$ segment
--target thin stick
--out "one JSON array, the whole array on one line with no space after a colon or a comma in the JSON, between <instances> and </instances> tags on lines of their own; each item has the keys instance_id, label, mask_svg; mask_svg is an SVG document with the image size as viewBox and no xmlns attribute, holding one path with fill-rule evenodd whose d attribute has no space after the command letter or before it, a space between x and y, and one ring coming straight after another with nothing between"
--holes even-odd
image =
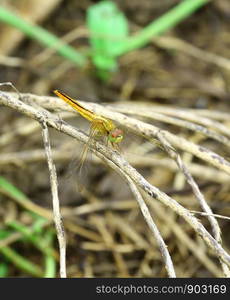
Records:
<instances>
[{"instance_id":1,"label":"thin stick","mask_svg":"<svg viewBox=\"0 0 230 300\"><path fill-rule=\"evenodd\" d=\"M166 245L162 237L160 232L157 227L150 213L147 205L146 204L139 191L134 183L130 178L130 177L123 173L123 176L127 182L134 196L138 203L145 220L149 227L157 243L161 253L168 274L170 278L175 278L176 276L172 260Z\"/></svg>"},{"instance_id":2,"label":"thin stick","mask_svg":"<svg viewBox=\"0 0 230 300\"><path fill-rule=\"evenodd\" d=\"M123 113L143 116L144 112L146 117L159 120L165 122L189 128L189 129L199 131L205 135L210 136L214 139L213 131L208 130L207 128L212 128L226 136L230 137L230 133L228 127L221 123L215 120L210 119L214 116L218 117L220 121L221 120L229 120L229 115L227 119L226 113L222 112L202 111L203 110L188 109L177 107L166 106L146 104L133 104L133 102L131 106L129 102L125 102L125 104L113 104L113 110ZM180 118L181 119L187 120L195 124L189 123L181 122ZM178 119L166 118L166 116L176 117ZM216 136L217 138L222 140L222 136ZM164 118L161 120L161 116L160 114L164 115ZM201 127L197 126L197 124L201 124ZM110 105L106 107L112 107Z\"/></svg>"},{"instance_id":3,"label":"thin stick","mask_svg":"<svg viewBox=\"0 0 230 300\"><path fill-rule=\"evenodd\" d=\"M191 210L191 213L196 214L198 214L202 216L206 216L210 215L211 216L215 216L217 218L228 220L230 221L230 217L222 215L216 214L207 214L209 213L202 212Z\"/></svg>"},{"instance_id":4,"label":"thin stick","mask_svg":"<svg viewBox=\"0 0 230 300\"><path fill-rule=\"evenodd\" d=\"M10 82L2 82L4 83L0 83L0 86L8 86L12 88L12 89L16 91L16 92L19 97L19 100L21 98L21 94L20 93L14 85Z\"/></svg>"},{"instance_id":5,"label":"thin stick","mask_svg":"<svg viewBox=\"0 0 230 300\"><path fill-rule=\"evenodd\" d=\"M221 230L217 221L213 215L213 213L210 207L207 203L204 196L201 192L198 185L197 184L193 178L191 174L181 159L180 155L175 151L165 138L163 134L162 135L160 130L158 136L158 137L163 146L165 150L169 155L169 156L175 160L179 168L185 176L186 180L191 187L195 196L204 212L207 213L207 217L210 223L212 228L213 234L218 243L220 244L222 243L221 236ZM224 273L226 277L230 277L230 271L227 265L225 264L220 260L220 263L222 267Z\"/></svg>"},{"instance_id":6,"label":"thin stick","mask_svg":"<svg viewBox=\"0 0 230 300\"><path fill-rule=\"evenodd\" d=\"M51 147L50 144L48 128L46 123L43 119L43 121L41 121L42 129L42 133L43 139L48 165L50 176L50 181L52 196L53 211L55 227L56 227L57 236L59 244L60 256L60 277L62 278L66 278L66 241L65 232L63 224L61 215L60 208L58 193L58 186L56 170L52 157Z\"/></svg>"},{"instance_id":7,"label":"thin stick","mask_svg":"<svg viewBox=\"0 0 230 300\"><path fill-rule=\"evenodd\" d=\"M209 137L219 142L224 144L229 147L230 145L230 139L208 128L201 125L195 123L191 121L192 120L188 121L183 120L173 117L168 116L162 113L158 113L154 112L154 109L150 111L149 107L145 107L143 106L142 110L141 108L137 109L137 107L132 109L133 108L127 109L129 108L120 109L118 106L118 109L115 107L116 110L125 113L143 117L174 125L185 128L200 133L205 136ZM215 125L215 129L221 129L225 126L217 122L210 120L209 119L209 124L210 122ZM194 116L195 121L198 119L203 119L205 118ZM180 111L177 113L180 114ZM225 129L227 130L226 126Z\"/></svg>"},{"instance_id":8,"label":"thin stick","mask_svg":"<svg viewBox=\"0 0 230 300\"><path fill-rule=\"evenodd\" d=\"M157 243L163 258L164 263L168 274L170 278L174 278L177 276L176 275L171 257L169 253L166 245L162 237L160 232L157 227L149 211L149 209L135 184L129 175L128 175L112 161L106 158L106 159L100 155L102 159L124 178L125 180L128 184L132 193L137 201L138 204L146 222L150 229Z\"/></svg>"},{"instance_id":9,"label":"thin stick","mask_svg":"<svg viewBox=\"0 0 230 300\"><path fill-rule=\"evenodd\" d=\"M189 171L181 159L181 158L178 152L176 152L165 138L163 134L159 130L158 137L158 138L165 150L171 158L175 160L180 170L181 170L185 177L187 182L191 187L195 196L200 204L201 208L208 214L208 218L212 227L212 229L215 239L219 242L221 242L220 229L218 224L214 217L212 215L213 213L211 209L208 205L204 197Z\"/></svg>"}]
</instances>

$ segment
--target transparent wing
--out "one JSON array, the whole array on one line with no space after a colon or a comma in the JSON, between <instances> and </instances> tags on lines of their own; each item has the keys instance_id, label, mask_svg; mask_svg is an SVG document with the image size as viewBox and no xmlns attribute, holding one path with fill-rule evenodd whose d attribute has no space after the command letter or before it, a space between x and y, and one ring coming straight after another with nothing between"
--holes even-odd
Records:
<instances>
[{"instance_id":1,"label":"transparent wing","mask_svg":"<svg viewBox=\"0 0 230 300\"><path fill-rule=\"evenodd\" d=\"M77 179L76 185L79 192L81 192L85 185L89 168L88 163L85 162L88 155L90 146L96 138L97 137L101 137L103 134L101 120L94 120L91 125L90 127L89 136L88 142L83 146L83 149L80 155L80 157L76 163L75 168Z\"/></svg>"},{"instance_id":2,"label":"transparent wing","mask_svg":"<svg viewBox=\"0 0 230 300\"><path fill-rule=\"evenodd\" d=\"M88 141L84 146L82 152L80 156L80 161L77 168L79 172L80 176L82 172L82 168L87 156L87 154L89 150L90 145L92 142L97 133L97 127L95 123L96 122L93 122L90 128L89 137Z\"/></svg>"}]
</instances>

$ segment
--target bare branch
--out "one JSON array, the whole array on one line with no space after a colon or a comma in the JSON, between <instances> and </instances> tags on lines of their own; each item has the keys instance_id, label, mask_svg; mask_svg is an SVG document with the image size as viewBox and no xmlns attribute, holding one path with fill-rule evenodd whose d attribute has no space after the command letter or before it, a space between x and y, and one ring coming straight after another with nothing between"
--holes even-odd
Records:
<instances>
[{"instance_id":1,"label":"bare branch","mask_svg":"<svg viewBox=\"0 0 230 300\"><path fill-rule=\"evenodd\" d=\"M195 196L199 203L201 207L207 214L207 216L212 228L213 234L218 243L220 244L222 243L221 236L221 231L219 225L217 221L213 215L213 213L210 207L207 203L197 184L193 178L189 171L185 165L182 161L180 156L177 152L173 150L171 146L161 133L159 130L158 137L163 146L165 150L169 155L169 156L175 160L179 168L185 176L186 180L190 186L191 186ZM220 260L224 274L225 274L228 278L230 274L230 270L229 270L227 265L225 264Z\"/></svg>"},{"instance_id":2,"label":"bare branch","mask_svg":"<svg viewBox=\"0 0 230 300\"><path fill-rule=\"evenodd\" d=\"M53 162L51 149L49 137L48 128L45 120L42 120L41 123L42 127L42 131L44 146L46 154L48 165L50 176L50 181L52 196L53 211L54 217L54 222L56 227L58 242L59 242L60 256L60 277L62 278L66 278L66 237L61 215L60 208L58 193L58 186L56 170L55 166Z\"/></svg>"},{"instance_id":3,"label":"bare branch","mask_svg":"<svg viewBox=\"0 0 230 300\"><path fill-rule=\"evenodd\" d=\"M161 131L173 147L188 152L221 170L230 175L230 163L221 156L205 147L195 144L189 141L182 137L173 134L165 130ZM135 119L114 111L114 108L110 110L97 104L93 103L84 102L80 101L87 108L91 109L96 113L104 116L116 121L117 122L130 129L136 133L145 137L150 141L157 138L157 135L159 131L159 128L153 125L148 124L142 121ZM46 96L45 97L37 96L29 94L22 94L23 101L30 103L39 103L42 107L54 109L61 108L68 111L73 111L73 109L66 104L59 100L54 97L50 97ZM224 134L230 136L229 129L220 123L216 122L218 123L218 127L223 129ZM214 123L214 121L205 118L207 122ZM206 125L212 127L210 123Z\"/></svg>"},{"instance_id":4,"label":"bare branch","mask_svg":"<svg viewBox=\"0 0 230 300\"><path fill-rule=\"evenodd\" d=\"M117 152L96 141L90 145L92 151L99 157L110 161L118 168L134 183L140 188L144 190L149 196L158 200L162 203L170 208L184 219L196 232L204 241L209 248L225 263L230 267L230 256L222 247L206 230L196 217L176 201L152 185L147 181ZM230 174L230 164L217 154L205 148L201 147L189 142L182 138L173 135L166 131L162 131L166 139L174 146L184 150L190 152ZM99 105L91 105L97 113L116 120L131 128L139 130L141 134L149 138L156 138L159 131L157 127L145 123L132 118L103 109L103 114L99 112L102 111ZM0 101L5 105L7 105L25 114L31 118L41 121L41 117L44 113L44 110L35 108L20 101L7 93L0 92ZM45 111L46 120L46 124L66 134L75 138L84 143L87 143L88 137L73 127L62 121L47 111ZM26 95L31 99L35 97ZM50 97L48 98L55 99Z\"/></svg>"}]
</instances>

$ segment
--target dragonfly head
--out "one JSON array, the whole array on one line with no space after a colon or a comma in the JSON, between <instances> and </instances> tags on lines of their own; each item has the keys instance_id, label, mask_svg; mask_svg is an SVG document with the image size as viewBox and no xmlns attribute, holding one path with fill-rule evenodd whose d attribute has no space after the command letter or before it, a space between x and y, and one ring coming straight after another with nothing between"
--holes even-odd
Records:
<instances>
[{"instance_id":1,"label":"dragonfly head","mask_svg":"<svg viewBox=\"0 0 230 300\"><path fill-rule=\"evenodd\" d=\"M121 142L123 138L123 131L120 129L116 128L114 129L110 132L108 137L109 141L113 144L113 143L117 143L116 144Z\"/></svg>"}]
</instances>

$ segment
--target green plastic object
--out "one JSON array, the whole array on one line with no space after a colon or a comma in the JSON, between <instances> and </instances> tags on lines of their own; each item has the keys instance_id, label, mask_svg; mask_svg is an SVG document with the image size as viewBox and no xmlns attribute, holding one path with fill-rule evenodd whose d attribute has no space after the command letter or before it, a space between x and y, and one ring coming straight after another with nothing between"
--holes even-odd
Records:
<instances>
[{"instance_id":1,"label":"green plastic object","mask_svg":"<svg viewBox=\"0 0 230 300\"><path fill-rule=\"evenodd\" d=\"M124 42L128 35L128 22L125 16L118 8L114 2L108 1L101 1L101 2L90 7L87 11L87 24L90 34L90 41L92 49L92 60L95 65L99 70L104 71L115 71L117 68L116 54L118 50Z\"/></svg>"}]
</instances>

